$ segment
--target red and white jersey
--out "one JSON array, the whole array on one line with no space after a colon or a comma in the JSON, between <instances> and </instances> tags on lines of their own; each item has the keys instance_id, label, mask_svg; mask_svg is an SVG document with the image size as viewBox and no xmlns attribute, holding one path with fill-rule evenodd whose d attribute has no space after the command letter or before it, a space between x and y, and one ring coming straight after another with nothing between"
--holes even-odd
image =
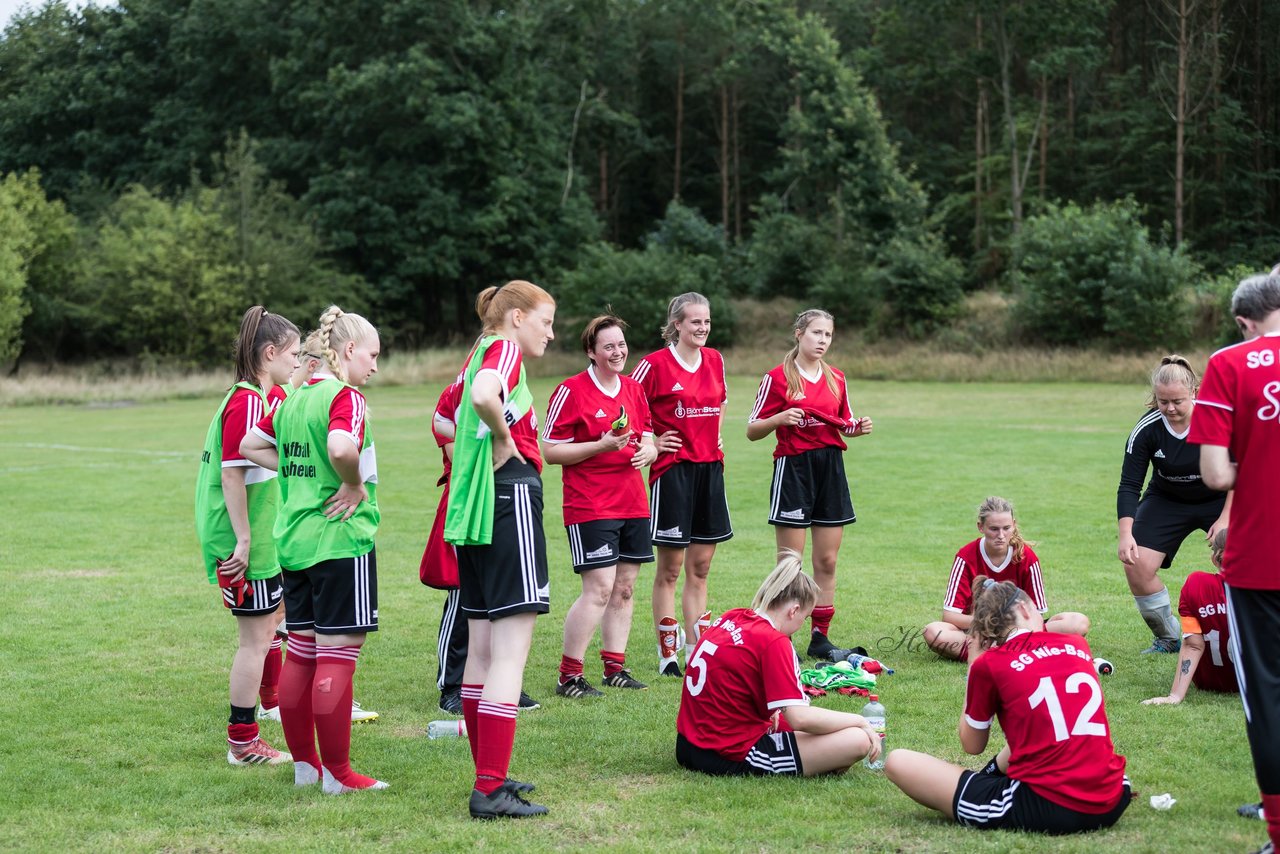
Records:
<instances>
[{"instance_id":1,"label":"red and white jersey","mask_svg":"<svg viewBox=\"0 0 1280 854\"><path fill-rule=\"evenodd\" d=\"M1087 643L1080 636L1026 631L1012 635L1004 644L983 653L969 666L963 719L974 728L987 730L997 717L1012 752L1007 774L1052 802L1083 813L1100 814L1116 806L1124 781L1125 758L1115 752L1103 703L1103 695Z\"/></svg>"},{"instance_id":2,"label":"red and white jersey","mask_svg":"<svg viewBox=\"0 0 1280 854\"><path fill-rule=\"evenodd\" d=\"M224 408L222 415L222 438L221 467L245 467L251 469L251 473L246 473L246 483L258 482L275 476L276 472L262 468L243 457L239 450L242 440L265 415L268 410L258 392L241 387L236 389Z\"/></svg>"},{"instance_id":3,"label":"red and white jersey","mask_svg":"<svg viewBox=\"0 0 1280 854\"><path fill-rule=\"evenodd\" d=\"M956 555L944 600L944 610L964 614L970 613L973 601L972 582L979 575L985 575L997 582L1012 581L1031 598L1038 610L1043 614L1048 610L1046 603L1038 558L1029 545L1024 545L1022 561L1015 561L1010 547L1001 563L995 564L987 557L984 538L979 538L960 549Z\"/></svg>"},{"instance_id":4,"label":"red and white jersey","mask_svg":"<svg viewBox=\"0 0 1280 854\"><path fill-rule=\"evenodd\" d=\"M596 520L649 518L648 498L643 473L631 465L643 437L653 432L648 404L641 385L629 377L620 376L618 386L611 393L603 389L592 366L586 371L565 380L553 392L547 410L547 422L543 429L543 441L554 444L595 442L610 429L624 407L631 435L628 444L622 449L594 455L577 463L563 466L563 512L566 525Z\"/></svg>"},{"instance_id":5,"label":"red and white jersey","mask_svg":"<svg viewBox=\"0 0 1280 854\"><path fill-rule=\"evenodd\" d=\"M272 411L278 407L287 397L287 392L284 386L276 385L271 388L267 394L268 404L268 411Z\"/></svg>"},{"instance_id":6,"label":"red and white jersey","mask_svg":"<svg viewBox=\"0 0 1280 854\"><path fill-rule=\"evenodd\" d=\"M438 447L442 449L443 471L441 478L441 483L447 481L451 472L451 461L448 455L443 452L445 446L454 441L454 437L441 434L437 427L437 420L456 425L456 413L461 401L463 389L463 383L460 378L445 388L440 395L432 416L432 435Z\"/></svg>"},{"instance_id":7,"label":"red and white jersey","mask_svg":"<svg viewBox=\"0 0 1280 854\"><path fill-rule=\"evenodd\" d=\"M823 374L811 377L800 371L801 391L795 398L788 397L788 389L783 367L779 365L764 375L748 422L766 419L790 408L799 407L810 413L801 424L795 426L785 425L777 428L774 457L794 456L809 450L832 447L845 450L847 446L838 429L813 416L816 412L848 421L854 420L848 397L846 379L842 372L831 368L839 392L833 394Z\"/></svg>"},{"instance_id":8,"label":"red and white jersey","mask_svg":"<svg viewBox=\"0 0 1280 854\"><path fill-rule=\"evenodd\" d=\"M699 363L691 365L682 361L676 353L674 345L646 356L633 370L630 376L642 386L652 414L653 432L659 436L671 430L678 431L683 444L677 452L660 454L650 469L650 483L655 481L664 472L678 462L715 462L724 460L719 444L723 406L727 398L727 386L722 355L717 351L707 347L699 349Z\"/></svg>"},{"instance_id":9,"label":"red and white jersey","mask_svg":"<svg viewBox=\"0 0 1280 854\"><path fill-rule=\"evenodd\" d=\"M777 630L765 616L748 609L735 609L722 614L702 636L687 664L677 722L677 732L698 747L714 751L731 760L741 761L753 745L770 730L772 714L788 706L809 704L799 679L800 666L789 637Z\"/></svg>"},{"instance_id":10,"label":"red and white jersey","mask_svg":"<svg viewBox=\"0 0 1280 854\"><path fill-rule=\"evenodd\" d=\"M1232 587L1266 590L1280 589L1280 577L1275 558L1280 552L1280 502L1275 500L1275 487L1280 461L1280 333L1273 333L1217 351L1209 360L1198 394L1188 442L1226 447L1238 466L1229 523L1230 533L1224 555L1222 577Z\"/></svg>"},{"instance_id":11,"label":"red and white jersey","mask_svg":"<svg viewBox=\"0 0 1280 854\"><path fill-rule=\"evenodd\" d=\"M353 387L345 386L337 392L330 404L328 432L341 434L351 439L357 449L363 449L367 422L367 403L362 393ZM280 407L276 406L255 424L255 428L275 445L276 441L274 418ZM324 380L315 379L307 385L313 385ZM362 474L364 469L364 461L362 457Z\"/></svg>"},{"instance_id":12,"label":"red and white jersey","mask_svg":"<svg viewBox=\"0 0 1280 854\"><path fill-rule=\"evenodd\" d=\"M1192 680L1197 687L1204 690L1233 693L1239 691L1235 670L1229 655L1230 630L1223 579L1217 574L1199 571L1188 574L1181 591L1179 607L1183 635L1203 634L1205 650L1194 672Z\"/></svg>"},{"instance_id":13,"label":"red and white jersey","mask_svg":"<svg viewBox=\"0 0 1280 854\"><path fill-rule=\"evenodd\" d=\"M481 365L475 376L485 372L493 372L502 383L505 401L519 384L523 357L519 347L514 341L499 338L490 344L483 355ZM542 471L543 463L538 442L538 422L533 405L508 429L520 453L538 472Z\"/></svg>"}]
</instances>

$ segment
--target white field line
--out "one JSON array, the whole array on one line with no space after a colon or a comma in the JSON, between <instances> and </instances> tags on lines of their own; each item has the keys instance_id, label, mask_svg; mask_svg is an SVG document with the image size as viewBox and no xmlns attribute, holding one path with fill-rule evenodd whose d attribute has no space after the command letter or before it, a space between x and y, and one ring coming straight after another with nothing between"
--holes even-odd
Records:
<instances>
[{"instance_id":1,"label":"white field line","mask_svg":"<svg viewBox=\"0 0 1280 854\"><path fill-rule=\"evenodd\" d=\"M0 442L0 447L21 448L37 450L54 450L141 456L147 456L173 458L193 458L199 456L193 451L177 451L155 450L136 448L113 448L80 446L51 443L22 443Z\"/></svg>"}]
</instances>

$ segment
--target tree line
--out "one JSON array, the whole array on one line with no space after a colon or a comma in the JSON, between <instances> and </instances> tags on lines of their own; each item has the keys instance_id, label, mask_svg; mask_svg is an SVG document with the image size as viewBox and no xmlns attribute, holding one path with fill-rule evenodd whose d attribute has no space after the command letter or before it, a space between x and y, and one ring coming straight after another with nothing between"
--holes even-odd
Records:
<instances>
[{"instance_id":1,"label":"tree line","mask_svg":"<svg viewBox=\"0 0 1280 854\"><path fill-rule=\"evenodd\" d=\"M1280 31L1280 7L1260 0L808 0L513 0L347 0L131 0L74 10L56 0L12 20L0 39L0 247L0 360L147 353L198 360L218 352L232 306L263 300L303 322L332 298L370 312L396 346L416 346L472 331L471 297L484 285L515 275L545 282L574 316L611 304L634 322L633 338L654 338L666 295L694 288L714 297L789 295L829 306L841 320L883 335L927 335L948 323L965 291L995 285L1027 296L1027 330L1057 344L1102 336L1121 345L1142 344L1143 303L1156 305L1170 329L1186 327L1186 290L1209 287L1234 264L1264 265L1276 252L1280 191L1280 73L1265 34ZM1063 331L1054 301L1064 294L1089 311L1090 292L1068 272L1074 257L1108 321ZM1149 259L1098 266L1069 244L1084 222L1090 238ZM718 327L731 336L732 316L717 306Z\"/></svg>"}]
</instances>

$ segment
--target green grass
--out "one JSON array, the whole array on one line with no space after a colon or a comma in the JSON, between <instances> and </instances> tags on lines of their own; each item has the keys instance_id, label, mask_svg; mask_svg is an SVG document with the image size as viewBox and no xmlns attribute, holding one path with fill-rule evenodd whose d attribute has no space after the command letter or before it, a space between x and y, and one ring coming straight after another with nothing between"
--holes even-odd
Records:
<instances>
[{"instance_id":1,"label":"green grass","mask_svg":"<svg viewBox=\"0 0 1280 854\"><path fill-rule=\"evenodd\" d=\"M10 607L0 629L5 668L0 749L0 850L340 851L465 849L778 850L806 846L875 851L1157 851L1252 850L1264 841L1264 826L1235 817L1234 807L1256 797L1239 701L1195 692L1179 707L1142 707L1140 700L1168 691L1174 661L1137 655L1148 639L1115 559L1114 497L1123 441L1140 411L1142 389L1135 386L855 383L855 409L876 419L874 435L852 442L847 462L860 522L846 530L833 639L870 647L899 672L882 683L891 746L911 747L977 766L960 751L954 732L963 694L963 667L936 659L912 639L918 626L936 618L954 550L974 536L974 507L990 493L1008 496L1042 559L1051 608L1084 610L1093 620L1091 647L1118 667L1103 683L1115 741L1142 796L1110 832L1062 840L962 830L906 799L881 775L862 771L826 780L717 780L685 773L672 759L678 683L651 677L652 689L588 704L557 700L552 691L564 611L578 592L561 530L559 470L547 468L547 519L554 613L539 621L525 686L545 707L521 716L512 774L536 782L552 814L538 821L479 825L465 816L472 767L464 740L426 740L424 725L437 716L434 643L443 594L420 586L415 572L436 502L439 458L427 431L435 386L371 388L371 418L379 448L383 524L378 536L381 630L369 640L356 677L356 697L383 717L353 733L354 766L393 783L388 792L334 799L291 787L292 769L232 768L225 763L226 674L234 644L234 628L200 569L191 519L194 469L214 398L111 408L27 406L0 410L4 513L0 566ZM771 443L749 444L742 430L757 378L733 377L726 440L728 490L737 536L720 547L710 580L712 608L745 606L771 563L774 535L765 523ZM653 672L647 573L641 572L630 652L638 677ZM1192 537L1166 576L1175 594L1188 570L1207 567L1207 550ZM1146 796L1167 792L1179 799L1172 812L1153 811ZM819 702L856 712L861 702L837 696ZM588 653L588 674L598 679L597 646ZM283 745L277 725L264 724L266 737ZM537 381L535 397L544 401L553 384Z\"/></svg>"}]
</instances>

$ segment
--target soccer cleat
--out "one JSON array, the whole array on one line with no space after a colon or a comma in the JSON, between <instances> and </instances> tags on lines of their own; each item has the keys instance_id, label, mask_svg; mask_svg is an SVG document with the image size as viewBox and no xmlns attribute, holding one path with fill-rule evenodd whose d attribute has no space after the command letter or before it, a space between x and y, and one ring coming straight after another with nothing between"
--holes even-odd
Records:
<instances>
[{"instance_id":1,"label":"soccer cleat","mask_svg":"<svg viewBox=\"0 0 1280 854\"><path fill-rule=\"evenodd\" d=\"M817 631L811 632L811 639L807 651L807 656L811 658L820 659L827 659L830 653L836 646L828 639L826 635Z\"/></svg>"},{"instance_id":2,"label":"soccer cleat","mask_svg":"<svg viewBox=\"0 0 1280 854\"><path fill-rule=\"evenodd\" d=\"M659 675L666 676L678 678L682 678L683 675L676 659L674 657L669 660L660 663L659 668Z\"/></svg>"},{"instance_id":3,"label":"soccer cleat","mask_svg":"<svg viewBox=\"0 0 1280 854\"><path fill-rule=\"evenodd\" d=\"M530 803L505 784L487 795L474 788L469 799L469 811L472 819L489 820L500 818L523 818L547 814L546 806Z\"/></svg>"},{"instance_id":4,"label":"soccer cleat","mask_svg":"<svg viewBox=\"0 0 1280 854\"><path fill-rule=\"evenodd\" d=\"M313 785L320 782L321 776L320 770L316 766L304 761L298 761L294 763L295 767L295 786L306 786Z\"/></svg>"},{"instance_id":5,"label":"soccer cleat","mask_svg":"<svg viewBox=\"0 0 1280 854\"><path fill-rule=\"evenodd\" d=\"M379 718L379 712L368 710L364 710L359 703L353 700L351 712L351 721L354 723L361 723L375 720Z\"/></svg>"},{"instance_id":6,"label":"soccer cleat","mask_svg":"<svg viewBox=\"0 0 1280 854\"><path fill-rule=\"evenodd\" d=\"M272 708L259 707L256 716L258 720L268 720L277 722L281 722L281 715L280 708L278 705Z\"/></svg>"},{"instance_id":7,"label":"soccer cleat","mask_svg":"<svg viewBox=\"0 0 1280 854\"><path fill-rule=\"evenodd\" d=\"M1255 854L1275 854L1274 844L1272 842L1268 841L1263 847L1258 850Z\"/></svg>"},{"instance_id":8,"label":"soccer cleat","mask_svg":"<svg viewBox=\"0 0 1280 854\"><path fill-rule=\"evenodd\" d=\"M535 710L541 707L540 703L523 691L521 691L517 707L518 711Z\"/></svg>"},{"instance_id":9,"label":"soccer cleat","mask_svg":"<svg viewBox=\"0 0 1280 854\"><path fill-rule=\"evenodd\" d=\"M1180 648L1180 640L1176 638L1160 638L1158 637L1153 639L1151 646L1143 650L1141 654L1170 654L1178 652Z\"/></svg>"},{"instance_id":10,"label":"soccer cleat","mask_svg":"<svg viewBox=\"0 0 1280 854\"><path fill-rule=\"evenodd\" d=\"M454 715L463 715L463 709L460 688L450 688L444 690L441 694L439 701L439 708L446 713Z\"/></svg>"},{"instance_id":11,"label":"soccer cleat","mask_svg":"<svg viewBox=\"0 0 1280 854\"><path fill-rule=\"evenodd\" d=\"M1237 810L1238 815L1245 818L1252 819L1265 820L1265 815L1262 803L1251 803L1240 806Z\"/></svg>"},{"instance_id":12,"label":"soccer cleat","mask_svg":"<svg viewBox=\"0 0 1280 854\"><path fill-rule=\"evenodd\" d=\"M378 790L389 788L388 783L370 778L363 778L371 781L368 785L360 786L350 786L341 782L326 768L322 768L322 792L327 795L339 795L356 792Z\"/></svg>"},{"instance_id":13,"label":"soccer cleat","mask_svg":"<svg viewBox=\"0 0 1280 854\"><path fill-rule=\"evenodd\" d=\"M520 781L507 777L502 786L518 795L522 795L532 793L536 788L534 784Z\"/></svg>"},{"instance_id":14,"label":"soccer cleat","mask_svg":"<svg viewBox=\"0 0 1280 854\"><path fill-rule=\"evenodd\" d=\"M582 674L573 677L566 682L558 683L555 690L557 695L572 699L603 697L604 693L588 684Z\"/></svg>"},{"instance_id":15,"label":"soccer cleat","mask_svg":"<svg viewBox=\"0 0 1280 854\"><path fill-rule=\"evenodd\" d=\"M603 686L641 690L647 689L647 685L634 679L629 669L623 668L603 678L602 682Z\"/></svg>"},{"instance_id":16,"label":"soccer cleat","mask_svg":"<svg viewBox=\"0 0 1280 854\"><path fill-rule=\"evenodd\" d=\"M242 744L228 742L229 746L227 757L229 764L239 766L263 764L274 765L292 761L291 754L276 750L259 737L250 742Z\"/></svg>"}]
</instances>

